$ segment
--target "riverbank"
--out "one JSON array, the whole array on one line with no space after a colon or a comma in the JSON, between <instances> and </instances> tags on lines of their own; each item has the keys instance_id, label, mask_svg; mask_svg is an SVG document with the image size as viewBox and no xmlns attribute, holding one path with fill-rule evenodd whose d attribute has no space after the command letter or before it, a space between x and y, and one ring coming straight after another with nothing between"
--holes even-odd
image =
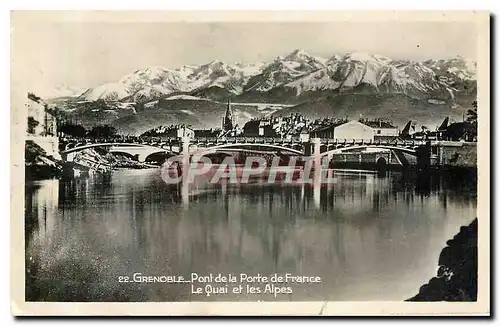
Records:
<instances>
[{"instance_id":1,"label":"riverbank","mask_svg":"<svg viewBox=\"0 0 500 326\"><path fill-rule=\"evenodd\" d=\"M89 168L97 171L103 169L108 170L121 169L125 168L132 169L141 169L155 167L155 166L137 161L128 156L117 153L110 153L104 149L94 148L86 149L78 153L74 158L72 163L80 166Z\"/></svg>"},{"instance_id":2,"label":"riverbank","mask_svg":"<svg viewBox=\"0 0 500 326\"><path fill-rule=\"evenodd\" d=\"M27 140L25 144L25 179L30 180L46 179L55 178L62 176L63 172L63 162L57 159L52 156L47 154L47 152L33 141Z\"/></svg>"},{"instance_id":3,"label":"riverbank","mask_svg":"<svg viewBox=\"0 0 500 326\"><path fill-rule=\"evenodd\" d=\"M73 162L65 162L50 155L40 146L33 141L27 140L25 146L25 180L36 180L69 177L74 177L75 175L88 174L89 172L102 173L120 169L139 169L156 168L157 166L138 162L128 157L122 155L110 153L103 150L89 149L83 151L76 156Z\"/></svg>"},{"instance_id":4,"label":"riverbank","mask_svg":"<svg viewBox=\"0 0 500 326\"><path fill-rule=\"evenodd\" d=\"M478 263L477 259L477 247L478 222L477 218L468 226L464 226L460 228L460 232L452 239L447 242L447 246L442 251L439 258L437 275L426 284L421 287L419 293L406 301L477 301L477 284L478 274L477 267Z\"/></svg>"}]
</instances>

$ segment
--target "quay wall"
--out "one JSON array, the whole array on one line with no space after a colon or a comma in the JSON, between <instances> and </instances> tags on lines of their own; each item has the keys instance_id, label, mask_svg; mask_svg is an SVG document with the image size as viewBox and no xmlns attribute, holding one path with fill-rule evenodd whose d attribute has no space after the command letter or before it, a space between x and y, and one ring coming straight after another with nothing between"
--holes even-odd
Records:
<instances>
[{"instance_id":1,"label":"quay wall","mask_svg":"<svg viewBox=\"0 0 500 326\"><path fill-rule=\"evenodd\" d=\"M467 142L438 141L431 145L431 166L448 167L477 168L477 143Z\"/></svg>"},{"instance_id":2,"label":"quay wall","mask_svg":"<svg viewBox=\"0 0 500 326\"><path fill-rule=\"evenodd\" d=\"M477 143L465 142L437 141L420 147L416 149L416 155L395 151L381 151L376 153L362 152L347 152L333 155L332 160L332 164L353 164L358 163L365 166L369 165L378 166L380 157L385 159L384 164L391 166L415 166L422 169L437 168L462 168L473 169L477 168Z\"/></svg>"}]
</instances>

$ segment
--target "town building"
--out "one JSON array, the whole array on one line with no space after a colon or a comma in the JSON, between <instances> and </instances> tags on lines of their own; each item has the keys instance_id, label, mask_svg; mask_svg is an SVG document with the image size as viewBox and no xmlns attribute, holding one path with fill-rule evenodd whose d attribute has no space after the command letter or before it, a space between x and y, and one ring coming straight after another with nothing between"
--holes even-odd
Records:
<instances>
[{"instance_id":1,"label":"town building","mask_svg":"<svg viewBox=\"0 0 500 326\"><path fill-rule=\"evenodd\" d=\"M355 139L360 140L374 141L379 140L391 140L397 138L399 134L397 127L392 125L390 122L382 120L351 120L351 121L339 119L334 121L327 125L321 125L315 128L311 131L310 136L314 138L323 138L335 140L351 140Z\"/></svg>"},{"instance_id":2,"label":"town building","mask_svg":"<svg viewBox=\"0 0 500 326\"><path fill-rule=\"evenodd\" d=\"M277 137L279 136L274 127L275 127L273 121L270 119L258 119L254 120L251 120L246 123L243 128L243 135L249 137Z\"/></svg>"},{"instance_id":3,"label":"town building","mask_svg":"<svg viewBox=\"0 0 500 326\"><path fill-rule=\"evenodd\" d=\"M457 127L453 124L449 125L449 117L446 117L438 128L434 131L429 130L426 126L421 126L421 131L410 133L410 129L414 132L416 128L411 120L408 122L401 132L399 137L402 139L427 140L442 140L450 138L450 140L454 139L456 135ZM453 131L449 131L453 129Z\"/></svg>"},{"instance_id":4,"label":"town building","mask_svg":"<svg viewBox=\"0 0 500 326\"><path fill-rule=\"evenodd\" d=\"M334 134L335 128L339 125L333 124L326 126L320 126L315 128L310 132L310 136L316 138L323 138L332 139L334 138Z\"/></svg>"},{"instance_id":5,"label":"town building","mask_svg":"<svg viewBox=\"0 0 500 326\"><path fill-rule=\"evenodd\" d=\"M371 127L366 124L356 120L352 120L350 121L334 127L331 133L333 137L329 137L330 139L339 140L351 140L355 139L360 140L374 140L375 130Z\"/></svg>"},{"instance_id":6,"label":"town building","mask_svg":"<svg viewBox=\"0 0 500 326\"><path fill-rule=\"evenodd\" d=\"M304 128L308 125L308 121L302 116L298 114L294 114L285 117L281 116L274 116L251 120L246 123L243 128L243 135L251 137L278 137L284 139L292 137L298 137Z\"/></svg>"},{"instance_id":7,"label":"town building","mask_svg":"<svg viewBox=\"0 0 500 326\"><path fill-rule=\"evenodd\" d=\"M309 142L311 137L310 134L310 133L307 127L303 127L301 131L299 133L299 138L300 142Z\"/></svg>"},{"instance_id":8,"label":"town building","mask_svg":"<svg viewBox=\"0 0 500 326\"><path fill-rule=\"evenodd\" d=\"M463 141L472 142L477 141L477 125L470 122L465 121L463 122L459 122L450 124L443 132L439 139L443 140L454 141Z\"/></svg>"},{"instance_id":9,"label":"town building","mask_svg":"<svg viewBox=\"0 0 500 326\"><path fill-rule=\"evenodd\" d=\"M334 132L337 127L349 121L345 119L329 120L331 119L324 119L321 121L316 121L314 125L315 126L311 126L312 130L310 136L314 138L322 138L333 139L336 137Z\"/></svg>"},{"instance_id":10,"label":"town building","mask_svg":"<svg viewBox=\"0 0 500 326\"><path fill-rule=\"evenodd\" d=\"M221 133L221 129L198 129L194 130L194 137L197 138L207 138L216 137Z\"/></svg>"},{"instance_id":11,"label":"town building","mask_svg":"<svg viewBox=\"0 0 500 326\"><path fill-rule=\"evenodd\" d=\"M32 93L28 93L26 98L23 99L25 109L27 113L26 130L26 139L34 142L44 150L47 154L52 156L55 158L60 158L58 150L59 141L57 135L57 120L56 115L49 111L47 104L39 97Z\"/></svg>"},{"instance_id":12,"label":"town building","mask_svg":"<svg viewBox=\"0 0 500 326\"><path fill-rule=\"evenodd\" d=\"M184 125L171 125L169 126L161 126L150 130L142 134L141 137L156 137L160 138L164 140L174 138L183 138L185 137L194 138L195 132L191 127Z\"/></svg>"},{"instance_id":13,"label":"town building","mask_svg":"<svg viewBox=\"0 0 500 326\"><path fill-rule=\"evenodd\" d=\"M243 135L246 136L251 137L255 137L259 136L260 124L260 122L262 121L254 119L256 120L251 120L246 123L245 124L243 127Z\"/></svg>"},{"instance_id":14,"label":"town building","mask_svg":"<svg viewBox=\"0 0 500 326\"><path fill-rule=\"evenodd\" d=\"M275 130L273 121L266 120L262 120L259 124L259 136L268 137L278 137L278 135Z\"/></svg>"},{"instance_id":15,"label":"town building","mask_svg":"<svg viewBox=\"0 0 500 326\"><path fill-rule=\"evenodd\" d=\"M370 120L366 119L361 119L358 121L372 128L373 132L373 140L393 140L399 136L399 132L398 127L394 126L391 122L381 119Z\"/></svg>"},{"instance_id":16,"label":"town building","mask_svg":"<svg viewBox=\"0 0 500 326\"><path fill-rule=\"evenodd\" d=\"M57 136L57 124L55 115L49 112L48 107L41 99L32 93L28 93L28 95L24 105L27 110L27 114L28 118L27 123L27 134L34 136Z\"/></svg>"},{"instance_id":17,"label":"town building","mask_svg":"<svg viewBox=\"0 0 500 326\"><path fill-rule=\"evenodd\" d=\"M185 138L183 137L193 138L194 136L194 130L191 128L185 125L176 125L166 130L163 136L169 138Z\"/></svg>"}]
</instances>

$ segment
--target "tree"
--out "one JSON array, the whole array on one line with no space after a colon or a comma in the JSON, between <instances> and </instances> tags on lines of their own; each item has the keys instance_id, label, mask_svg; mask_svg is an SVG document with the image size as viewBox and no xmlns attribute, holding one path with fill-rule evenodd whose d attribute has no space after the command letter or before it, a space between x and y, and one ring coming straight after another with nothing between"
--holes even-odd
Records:
<instances>
[{"instance_id":1,"label":"tree","mask_svg":"<svg viewBox=\"0 0 500 326\"><path fill-rule=\"evenodd\" d=\"M85 137L87 133L87 130L83 126L75 124L64 124L58 127L58 131L63 133L66 135L74 137L81 138Z\"/></svg>"},{"instance_id":2,"label":"tree","mask_svg":"<svg viewBox=\"0 0 500 326\"><path fill-rule=\"evenodd\" d=\"M473 124L477 124L477 101L473 101L472 104L472 109L468 109L467 112L467 121L473 123Z\"/></svg>"},{"instance_id":3,"label":"tree","mask_svg":"<svg viewBox=\"0 0 500 326\"><path fill-rule=\"evenodd\" d=\"M95 126L86 134L90 137L97 138L109 138L113 137L117 135L117 131L116 128L110 125L97 125L99 126Z\"/></svg>"},{"instance_id":4,"label":"tree","mask_svg":"<svg viewBox=\"0 0 500 326\"><path fill-rule=\"evenodd\" d=\"M135 106L136 112L144 111L145 108L144 103L136 103Z\"/></svg>"},{"instance_id":5,"label":"tree","mask_svg":"<svg viewBox=\"0 0 500 326\"><path fill-rule=\"evenodd\" d=\"M93 109L105 110L109 108L108 104L102 99L97 99L99 100L94 101L91 105Z\"/></svg>"}]
</instances>

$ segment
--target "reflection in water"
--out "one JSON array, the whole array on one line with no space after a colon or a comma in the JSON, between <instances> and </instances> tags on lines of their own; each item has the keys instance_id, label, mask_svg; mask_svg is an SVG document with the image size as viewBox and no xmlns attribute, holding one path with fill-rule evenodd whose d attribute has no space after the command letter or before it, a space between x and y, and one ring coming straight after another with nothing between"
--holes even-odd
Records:
<instances>
[{"instance_id":1,"label":"reflection in water","mask_svg":"<svg viewBox=\"0 0 500 326\"><path fill-rule=\"evenodd\" d=\"M192 184L166 185L157 170L119 171L110 176L101 176L68 182L52 181L37 182L27 186L26 206L27 266L27 299L32 300L67 301L277 300L402 300L415 294L419 287L434 275L439 254L448 239L475 218L476 202L475 179L444 174L418 174L414 172L373 174L369 173L329 171L337 182L333 184L273 185L258 182L250 184L208 183L202 180ZM131 276L135 271L150 275L182 275L216 273L241 273L254 274L291 273L297 275L320 276L323 282L318 285L293 284L293 293L281 296L234 294L207 297L191 295L189 285L119 283L118 276Z\"/></svg>"}]
</instances>

